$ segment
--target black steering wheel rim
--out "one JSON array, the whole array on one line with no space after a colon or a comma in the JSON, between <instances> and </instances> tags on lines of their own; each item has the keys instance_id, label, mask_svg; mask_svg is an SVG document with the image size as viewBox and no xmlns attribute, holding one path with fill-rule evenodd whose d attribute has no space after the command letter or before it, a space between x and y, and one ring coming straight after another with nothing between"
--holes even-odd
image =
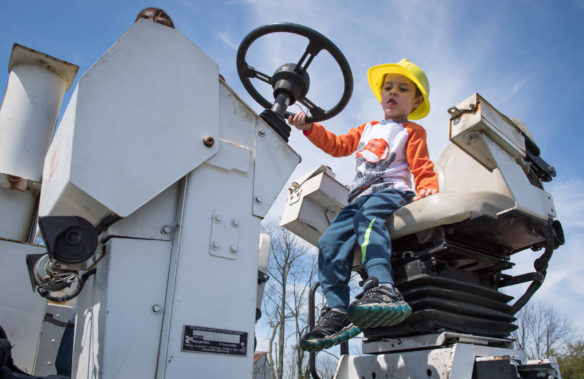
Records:
<instances>
[{"instance_id":1,"label":"black steering wheel rim","mask_svg":"<svg viewBox=\"0 0 584 379\"><path fill-rule=\"evenodd\" d=\"M332 108L324 110L309 100L303 95L297 99L292 99L291 104L297 101L306 106L310 112L310 116L307 116L306 122L322 121L337 115L348 103L351 97L353 89L353 76L348 62L340 50L325 36L314 30L302 25L290 23L274 23L258 27L251 31L242 41L238 49L236 61L238 74L244 87L252 97L264 108L270 109L273 104L259 93L251 83L250 79L254 77L272 85L272 77L257 71L247 63L245 59L249 48L254 41L265 35L278 32L286 32L303 36L309 40L309 44L298 65L301 71L305 72L315 56L322 50L327 51L333 58L339 66L343 75L344 85L343 93L339 101ZM308 61L303 68L300 63L310 54ZM283 114L286 118L295 114L287 111Z\"/></svg>"}]
</instances>

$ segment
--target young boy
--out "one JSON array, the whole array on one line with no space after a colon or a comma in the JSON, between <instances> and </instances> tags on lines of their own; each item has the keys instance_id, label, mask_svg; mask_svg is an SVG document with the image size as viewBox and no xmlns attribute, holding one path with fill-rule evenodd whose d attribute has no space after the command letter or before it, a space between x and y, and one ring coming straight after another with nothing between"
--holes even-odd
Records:
<instances>
[{"instance_id":1,"label":"young boy","mask_svg":"<svg viewBox=\"0 0 584 379\"><path fill-rule=\"evenodd\" d=\"M356 176L349 192L348 204L337 216L319 240L319 279L328 303L314 329L302 337L300 344L303 350L317 351L347 340L366 328L396 325L401 322L411 314L411 309L393 283L390 264L391 250L391 240L385 223L387 218L403 205L438 192L438 179L428 154L425 130L419 125L407 120L424 118L429 112L429 85L425 74L419 67L406 59L394 64L385 64L372 67L368 70L368 80L373 93L381 104L384 114L384 121L371 121L351 130L345 135L337 136L317 123L306 123L306 116L302 111L287 120L290 124L303 131L310 141L325 152L336 157L349 155L356 151ZM369 277L363 286L363 292L349 305L349 282L351 274L354 247L356 242L361 246L362 261ZM412 192L411 174L413 174L416 193Z\"/></svg>"}]
</instances>

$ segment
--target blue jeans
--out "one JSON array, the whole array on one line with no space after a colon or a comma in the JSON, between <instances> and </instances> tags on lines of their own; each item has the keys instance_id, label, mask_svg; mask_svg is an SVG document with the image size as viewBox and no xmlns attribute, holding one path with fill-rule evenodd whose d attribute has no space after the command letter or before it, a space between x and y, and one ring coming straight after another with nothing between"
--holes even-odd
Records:
<instances>
[{"instance_id":1,"label":"blue jeans","mask_svg":"<svg viewBox=\"0 0 584 379\"><path fill-rule=\"evenodd\" d=\"M391 254L391 239L385 223L387 218L398 209L412 201L414 193L409 191L404 192L393 188L390 188L357 198L340 212L319 240L319 254L318 265L319 280L325 294L329 307L348 307L350 295L348 285L351 274L354 248L357 241L361 247L362 261L369 277L374 276L381 282L393 283L390 260Z\"/></svg>"}]
</instances>

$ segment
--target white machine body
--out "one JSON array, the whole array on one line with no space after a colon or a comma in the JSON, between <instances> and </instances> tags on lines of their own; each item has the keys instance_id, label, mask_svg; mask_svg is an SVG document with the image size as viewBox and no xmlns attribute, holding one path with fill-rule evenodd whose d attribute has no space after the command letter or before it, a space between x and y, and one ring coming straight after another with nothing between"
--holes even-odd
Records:
<instances>
[{"instance_id":1,"label":"white machine body","mask_svg":"<svg viewBox=\"0 0 584 379\"><path fill-rule=\"evenodd\" d=\"M10 327L16 364L33 373L35 359L48 356L43 352L37 353L46 301L30 292L24 255L45 252L40 246L25 243L30 240L36 199L41 178L40 161L45 154L38 216L83 216L99 231L97 253L83 270L91 273L77 299L73 356L73 378L245 378L253 375L255 313L263 294L260 271L267 271L270 240L260 233L260 223L301 158L219 78L217 64L177 30L140 19L79 79L56 134L47 150L62 97L77 71L67 63L45 57L44 72L31 64L30 51L19 48L11 61L11 74L5 102L0 113L0 182L21 178L18 189L0 185L0 259L0 284L17 284L17 289L0 295L0 322ZM530 184L520 163L526 156L524 138L517 127L476 94L457 106L471 111L451 120L451 144L436 164L442 192L399 209L386 223L394 239L449 223L463 222L479 215L495 216L515 210L544 222L556 216L550 194ZM469 378L476 361L502 358L525 363L525 353L512 349L510 340L449 333L364 342L362 357L343 356L336 371L337 378L360 378L365 376ZM346 203L347 187L338 182L328 167L320 166L293 184L281 224L316 246L318 238ZM26 104L19 84L27 76L34 85L51 87L41 104ZM18 231L10 226L5 208L18 215ZM50 120L42 131L30 126L45 118ZM7 121L11 112L21 115L17 124ZM459 175L473 170L474 181Z\"/></svg>"},{"instance_id":2,"label":"white machine body","mask_svg":"<svg viewBox=\"0 0 584 379\"><path fill-rule=\"evenodd\" d=\"M75 215L84 217L101 231L94 276L89 278L77 299L73 373L76 378L120 378L249 377L252 373L256 300L258 292L258 258L260 222L300 160L299 156L219 79L217 65L178 31L147 21L140 21L130 28L79 81L46 157L39 215Z\"/></svg>"},{"instance_id":3,"label":"white machine body","mask_svg":"<svg viewBox=\"0 0 584 379\"><path fill-rule=\"evenodd\" d=\"M41 338L41 329L45 315L46 300L32 292L25 259L27 254L41 254L46 251L43 247L33 244L36 214L44 157L53 134L64 93L70 86L78 70L77 66L20 45L14 44L8 66L9 78L0 114L0 283L3 289L0 293L0 322L13 346L12 352L16 366L29 373L33 373L37 356L37 347ZM44 365L52 366L54 362L45 360Z\"/></svg>"}]
</instances>

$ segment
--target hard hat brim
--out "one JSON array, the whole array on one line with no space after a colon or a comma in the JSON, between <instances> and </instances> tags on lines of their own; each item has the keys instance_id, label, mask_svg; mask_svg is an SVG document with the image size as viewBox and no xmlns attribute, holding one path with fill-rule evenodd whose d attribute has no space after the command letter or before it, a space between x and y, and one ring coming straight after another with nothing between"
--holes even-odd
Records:
<instances>
[{"instance_id":1,"label":"hard hat brim","mask_svg":"<svg viewBox=\"0 0 584 379\"><path fill-rule=\"evenodd\" d=\"M422 104L408 115L408 118L412 120L422 119L430 112L430 105L427 92L424 87L416 77L405 68L398 64L383 64L381 65L373 66L368 71L367 75L369 84L372 91L379 102L381 102L381 90L385 76L388 74L399 74L411 80L415 84L422 94L424 100Z\"/></svg>"}]
</instances>

